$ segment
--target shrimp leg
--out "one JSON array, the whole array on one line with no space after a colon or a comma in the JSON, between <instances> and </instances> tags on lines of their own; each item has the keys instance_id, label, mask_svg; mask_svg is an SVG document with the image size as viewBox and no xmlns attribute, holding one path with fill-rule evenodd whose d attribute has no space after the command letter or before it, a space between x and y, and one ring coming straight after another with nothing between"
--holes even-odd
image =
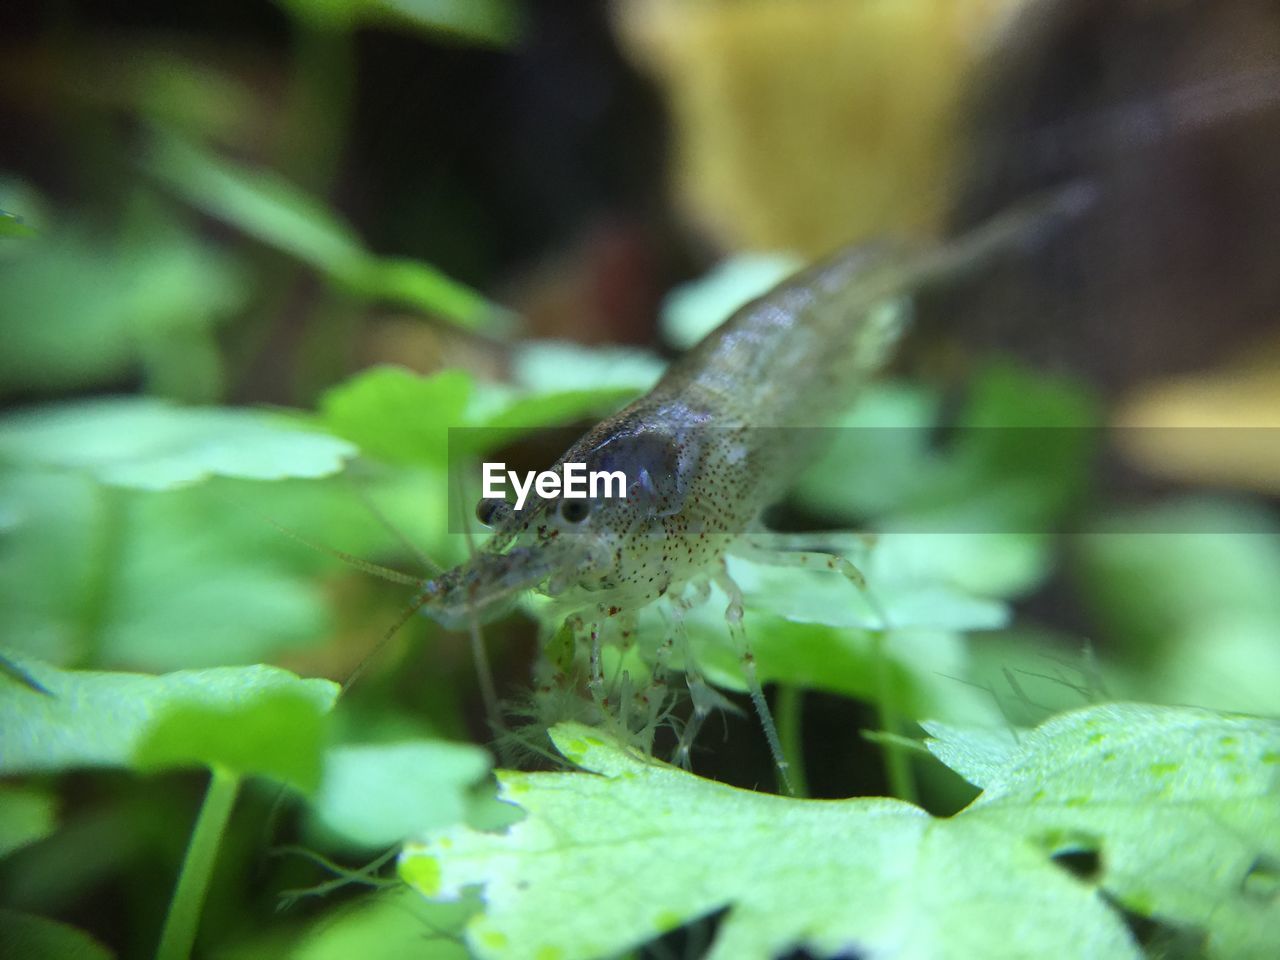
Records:
<instances>
[{"instance_id":1,"label":"shrimp leg","mask_svg":"<svg viewBox=\"0 0 1280 960\"><path fill-rule=\"evenodd\" d=\"M763 532L744 536L730 548L729 553L755 563L775 567L831 571L842 574L860 591L880 623L878 629L885 630L890 628L889 617L871 589L863 572L846 554L856 548L864 555L870 552L872 537L844 534L783 533Z\"/></svg>"},{"instance_id":2,"label":"shrimp leg","mask_svg":"<svg viewBox=\"0 0 1280 960\"><path fill-rule=\"evenodd\" d=\"M794 795L794 789L788 773L789 765L785 758L775 722L764 695L756 667L754 655L750 648L742 621L744 605L742 591L723 566L715 578L716 582L730 599L725 614L730 634L741 654L743 670L749 693L764 732L774 764L784 788L789 795Z\"/></svg>"}]
</instances>

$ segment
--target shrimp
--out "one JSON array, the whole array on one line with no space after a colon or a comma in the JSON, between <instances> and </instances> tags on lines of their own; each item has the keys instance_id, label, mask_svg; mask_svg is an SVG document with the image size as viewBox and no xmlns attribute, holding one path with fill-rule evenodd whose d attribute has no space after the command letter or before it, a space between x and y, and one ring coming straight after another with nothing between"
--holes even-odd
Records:
<instances>
[{"instance_id":1,"label":"shrimp","mask_svg":"<svg viewBox=\"0 0 1280 960\"><path fill-rule=\"evenodd\" d=\"M584 463L588 470L623 471L627 480L624 497L587 499L530 496L522 510L497 499L481 500L476 513L493 532L470 560L427 581L416 602L442 624L457 626L491 618L523 591L532 590L553 598L556 613L590 642L588 687L603 701L602 625L622 618L633 625L636 612L664 598L671 602L678 637L682 612L709 596L712 583L727 595L726 623L741 657L744 679L783 784L788 785L786 761L763 693L743 623L743 597L725 562L734 553L789 565L819 558L861 587L861 573L844 557L779 552L776 539L761 536L761 514L782 495L796 467L809 453L811 430L846 407L859 388L889 360L907 325L909 295L924 284L954 273L1019 239L1051 213L1076 211L1084 198L1080 188L1070 188L1043 200L1012 209L952 243L922 250L883 242L845 250L799 273L737 311L671 367L650 392L588 431L550 469L561 473L566 463ZM685 648L683 666L694 707L677 746L677 760L687 765L690 742L706 714L724 699L710 690ZM674 644L670 639L658 648L659 667L665 664Z\"/></svg>"}]
</instances>

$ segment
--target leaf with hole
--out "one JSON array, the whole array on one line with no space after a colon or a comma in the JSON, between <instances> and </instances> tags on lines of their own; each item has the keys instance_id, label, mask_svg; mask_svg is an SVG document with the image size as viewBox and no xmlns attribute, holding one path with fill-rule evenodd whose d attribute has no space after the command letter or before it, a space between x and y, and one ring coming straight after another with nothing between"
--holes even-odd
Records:
<instances>
[{"instance_id":1,"label":"leaf with hole","mask_svg":"<svg viewBox=\"0 0 1280 960\"><path fill-rule=\"evenodd\" d=\"M479 957L552 956L567 960L618 953L727 907L709 957L751 960L803 948L812 954L941 958L1008 955L1010 943L1026 956L1138 958L1141 953L1110 897L1164 924L1204 925L1211 957L1259 956L1279 910L1273 895L1249 893L1259 857L1268 864L1280 834L1280 797L1275 789L1280 723L1194 711L1115 704L1062 715L1002 747L987 737L969 742L949 728L935 727L940 752L986 788L976 802L948 819L895 800L804 801L752 793L704 780L628 751L584 726L560 725L552 733L559 750L588 773L500 773L503 798L525 811L525 818L500 834L453 827L405 847L400 875L431 899L451 899L479 887L486 907L468 926L468 943ZM1097 872L1086 876L1062 856L1081 849L1086 832L1100 851ZM1181 743L1179 770L1163 770L1167 748Z\"/></svg>"}]
</instances>

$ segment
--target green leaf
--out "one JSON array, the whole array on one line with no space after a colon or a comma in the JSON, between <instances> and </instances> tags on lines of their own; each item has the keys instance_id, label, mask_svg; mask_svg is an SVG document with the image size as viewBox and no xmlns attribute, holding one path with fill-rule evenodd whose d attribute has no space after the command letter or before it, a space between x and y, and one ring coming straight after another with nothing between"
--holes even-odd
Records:
<instances>
[{"instance_id":1,"label":"green leaf","mask_svg":"<svg viewBox=\"0 0 1280 960\"><path fill-rule=\"evenodd\" d=\"M37 692L47 693L22 667L0 652L0 672L14 680Z\"/></svg>"},{"instance_id":2,"label":"green leaf","mask_svg":"<svg viewBox=\"0 0 1280 960\"><path fill-rule=\"evenodd\" d=\"M239 265L173 224L149 223L123 239L70 230L39 237L12 249L0 264L0 335L6 347L0 354L0 380L9 389L55 390L76 389L109 383L143 368L151 384L166 376L187 381L179 384L183 396L208 397L217 388L218 360L211 332L214 325L234 313L245 300L245 279ZM173 344L185 345L185 353L175 352Z\"/></svg>"},{"instance_id":3,"label":"green leaf","mask_svg":"<svg viewBox=\"0 0 1280 960\"><path fill-rule=\"evenodd\" d=\"M328 428L359 445L365 454L389 463L443 468L449 464L451 454L483 454L529 431L573 422L587 416L608 413L649 388L661 373L662 364L650 354L622 348L595 350L565 344L534 342L520 345L513 358L513 385L477 384L466 371L448 370L426 377L400 367L382 366L367 370L325 393L320 406ZM461 428L451 436L449 428Z\"/></svg>"},{"instance_id":4,"label":"green leaf","mask_svg":"<svg viewBox=\"0 0 1280 960\"><path fill-rule=\"evenodd\" d=\"M51 793L34 787L0 786L0 858L26 845L37 841L53 833L56 827L55 799Z\"/></svg>"},{"instance_id":5,"label":"green leaf","mask_svg":"<svg viewBox=\"0 0 1280 960\"><path fill-rule=\"evenodd\" d=\"M473 897L451 904L430 903L404 885L333 905L306 924L282 937L277 926L269 935L220 949L216 955L221 960L347 960L356 957L366 960L468 960L469 954L461 941L461 930L466 919L478 907Z\"/></svg>"},{"instance_id":6,"label":"green leaf","mask_svg":"<svg viewBox=\"0 0 1280 960\"><path fill-rule=\"evenodd\" d=\"M1109 638L1119 644L1119 658L1131 668L1133 689L1145 698L1251 712L1273 712L1280 683L1280 646L1274 641L1280 628L1280 598L1273 587L1280 575L1280 530L1270 512L1246 503L1189 499L1110 519L1098 531L1078 540L1078 557L1089 598Z\"/></svg>"},{"instance_id":7,"label":"green leaf","mask_svg":"<svg viewBox=\"0 0 1280 960\"><path fill-rule=\"evenodd\" d=\"M830 432L831 442L799 476L794 495L804 503L844 515L875 517L888 515L903 501L904 493L920 484L922 471L936 469L930 446L932 433L941 416L942 402L937 392L914 384L888 381L869 384L852 408L840 416Z\"/></svg>"},{"instance_id":8,"label":"green leaf","mask_svg":"<svg viewBox=\"0 0 1280 960\"><path fill-rule=\"evenodd\" d=\"M367 18L373 20L380 14L389 21L432 33L442 33L476 42L506 46L518 38L520 22L515 0L371 0L366 4L360 4L368 11Z\"/></svg>"},{"instance_id":9,"label":"green leaf","mask_svg":"<svg viewBox=\"0 0 1280 960\"><path fill-rule=\"evenodd\" d=\"M317 544L331 545L357 555L385 561L404 547L393 532L372 519L363 492L395 528L442 562L465 556L465 544L445 535L447 484L440 471L399 470L362 478L359 489L346 476L267 483L221 479L158 494L103 486L83 475L61 471L0 471L0 515L11 518L0 534L0 636L15 653L66 666L138 669L152 672L261 662L333 640L333 624L349 591L333 591L335 581L364 579L337 559L282 533L272 522ZM386 623L365 622L367 643L373 644Z\"/></svg>"},{"instance_id":10,"label":"green leaf","mask_svg":"<svg viewBox=\"0 0 1280 960\"><path fill-rule=\"evenodd\" d=\"M96 566L95 535L103 526L101 489L90 479L72 474L48 474L44 471L0 471L0 504L13 521L0 535L0 632L14 652L61 664L77 661L86 646L85 605L76 601L89 596ZM33 681L15 674L7 665L5 674L29 686Z\"/></svg>"},{"instance_id":11,"label":"green leaf","mask_svg":"<svg viewBox=\"0 0 1280 960\"><path fill-rule=\"evenodd\" d=\"M163 490L194 483L214 475L274 481L290 477L320 477L340 471L345 460L357 452L349 443L322 433L300 428L283 419L251 411L217 408L184 408L146 398L122 398L45 406L0 420L0 458L19 464L84 470L103 483L146 490Z\"/></svg>"},{"instance_id":12,"label":"green leaf","mask_svg":"<svg viewBox=\"0 0 1280 960\"><path fill-rule=\"evenodd\" d=\"M975 533L1043 535L1078 501L1083 491L1098 416L1091 398L1077 385L1049 380L1009 365L994 365L978 378L946 444L935 450L933 434L939 425L941 406L938 395L913 387L892 384L872 386L831 432L833 441L802 479L797 492L804 502L842 517L868 522L873 529L930 533Z\"/></svg>"},{"instance_id":13,"label":"green leaf","mask_svg":"<svg viewBox=\"0 0 1280 960\"><path fill-rule=\"evenodd\" d=\"M1094 532L1078 539L1076 557L1087 594L1108 640L1119 646L1119 657L1133 667L1135 686L1148 698L1254 712L1273 712L1280 683L1280 596L1274 587L1280 580L1280 529L1272 512L1252 504L1205 498L1174 501L1152 509L1111 517Z\"/></svg>"},{"instance_id":14,"label":"green leaf","mask_svg":"<svg viewBox=\"0 0 1280 960\"><path fill-rule=\"evenodd\" d=\"M664 364L651 352L625 347L589 347L562 341L535 341L522 342L517 348L512 363L514 382L531 395L543 397L565 392L588 392L640 394L652 388L663 372Z\"/></svg>"},{"instance_id":15,"label":"green leaf","mask_svg":"<svg viewBox=\"0 0 1280 960\"><path fill-rule=\"evenodd\" d=\"M326 393L319 407L326 423L335 433L356 443L364 454L390 463L427 465L442 468L448 465L448 427L462 425L463 413L472 390L472 378L464 371L446 371L426 378L400 367L382 366L366 370Z\"/></svg>"},{"instance_id":16,"label":"green leaf","mask_svg":"<svg viewBox=\"0 0 1280 960\"><path fill-rule=\"evenodd\" d=\"M1079 499L1084 489L1099 417L1093 398L1081 386L1007 364L994 364L977 379L955 430L955 440L941 470L935 470L904 500L898 522L927 530L964 530L1043 533Z\"/></svg>"},{"instance_id":17,"label":"green leaf","mask_svg":"<svg viewBox=\"0 0 1280 960\"><path fill-rule=\"evenodd\" d=\"M970 648L961 634L942 630L899 630L880 636L871 631L830 628L812 624L799 624L751 613L746 626L761 681L839 694L874 703L885 697L884 681L892 682L899 707L905 714L939 716L972 722L988 722L997 716L988 696L960 680L968 671ZM721 608L711 605L709 613L689 620L688 630L701 668L711 681L722 688L746 692L741 652L731 643Z\"/></svg>"},{"instance_id":18,"label":"green leaf","mask_svg":"<svg viewBox=\"0 0 1280 960\"><path fill-rule=\"evenodd\" d=\"M0 634L17 653L61 664L166 670L258 662L279 652L322 641L329 633L329 602L315 573L336 568L338 563L272 529L263 516L318 539L358 549L388 542L390 535L370 540L367 514L348 489L335 483L290 481L274 484L221 481L160 493L142 493L101 485L80 474L31 470L0 474L0 503L12 509L18 523L0 538Z\"/></svg>"},{"instance_id":19,"label":"green leaf","mask_svg":"<svg viewBox=\"0 0 1280 960\"><path fill-rule=\"evenodd\" d=\"M88 934L72 926L45 918L0 908L0 956L19 958L26 960L112 960L114 954Z\"/></svg>"},{"instance_id":20,"label":"green leaf","mask_svg":"<svg viewBox=\"0 0 1280 960\"><path fill-rule=\"evenodd\" d=\"M0 699L0 772L11 774L58 771L86 767L123 767L141 770L216 764L238 774L269 776L308 791L319 783L325 722L339 690L336 684L322 680L303 680L284 670L266 666L185 671L159 676L135 674L62 670L30 661L21 664L50 693L42 694L1 678L8 688Z\"/></svg>"},{"instance_id":21,"label":"green leaf","mask_svg":"<svg viewBox=\"0 0 1280 960\"><path fill-rule=\"evenodd\" d=\"M280 0L296 16L324 29L352 29L361 24L388 26L458 39L485 45L504 46L515 41L519 30L518 8L514 0Z\"/></svg>"},{"instance_id":22,"label":"green leaf","mask_svg":"<svg viewBox=\"0 0 1280 960\"><path fill-rule=\"evenodd\" d=\"M1264 957L1280 916L1274 865L1280 861L1279 723L1201 711L1116 704L1067 713L1015 739L933 725L932 750L986 788L968 808L945 820L895 800L802 801L753 793L707 781L631 753L581 725L560 725L552 736L561 752L591 773L499 773L503 798L527 814L503 834L453 827L405 847L400 875L431 899L449 899L478 886L487 906L468 926L468 943L479 957L553 956L567 960L619 953L701 916L728 906L709 957L764 958L799 948L827 956L855 950L866 957L1078 956L1135 958L1141 955L1109 898L1166 924L1203 928L1210 957ZM1097 854L1096 868L1082 879L1055 858L1084 851Z\"/></svg>"},{"instance_id":23,"label":"green leaf","mask_svg":"<svg viewBox=\"0 0 1280 960\"><path fill-rule=\"evenodd\" d=\"M822 624L827 626L898 630L924 628L963 631L997 629L1006 625L1010 616L1004 604L948 582L939 564L915 569L907 561L922 552L919 541L936 539L926 535L885 536L877 540L865 559L853 558L868 580L864 591L838 572L730 561L732 576L749 598L749 607L773 613L793 622Z\"/></svg>"},{"instance_id":24,"label":"green leaf","mask_svg":"<svg viewBox=\"0 0 1280 960\"><path fill-rule=\"evenodd\" d=\"M1097 882L1127 908L1140 915L1204 930L1209 957L1272 957L1280 919L1277 874L1280 863L1280 721L1195 710L1116 704L1088 708L1056 717L1016 738L928 723L929 750L984 791L962 815L1040 846L1047 854L1087 853L1098 857Z\"/></svg>"},{"instance_id":25,"label":"green leaf","mask_svg":"<svg viewBox=\"0 0 1280 960\"><path fill-rule=\"evenodd\" d=\"M159 178L203 211L231 223L261 241L277 247L322 270L339 275L363 268L366 254L354 230L334 218L324 205L278 176L265 171L245 172L179 139L171 138L161 141L153 158L153 169Z\"/></svg>"},{"instance_id":26,"label":"green leaf","mask_svg":"<svg viewBox=\"0 0 1280 960\"><path fill-rule=\"evenodd\" d=\"M327 752L322 783L313 800L312 809L317 825L359 847L384 848L434 829L461 821L468 808L470 788L488 771L490 761L485 751L473 745L434 740L421 740L396 743L340 746Z\"/></svg>"},{"instance_id":27,"label":"green leaf","mask_svg":"<svg viewBox=\"0 0 1280 960\"><path fill-rule=\"evenodd\" d=\"M474 291L444 276L429 265L402 259L381 259L368 252L353 229L325 208L323 204L271 171L243 169L174 137L156 141L149 165L154 175L196 208L233 225L253 237L303 261L348 290L365 297L383 299L418 308L465 327L494 326L505 315Z\"/></svg>"},{"instance_id":28,"label":"green leaf","mask_svg":"<svg viewBox=\"0 0 1280 960\"><path fill-rule=\"evenodd\" d=\"M466 426L474 429L454 438L475 453L488 452L532 430L608 415L651 388L661 376L664 364L652 353L623 347L590 348L558 341L528 341L517 346L512 359L513 387L489 385L477 392L467 410Z\"/></svg>"},{"instance_id":29,"label":"green leaf","mask_svg":"<svg viewBox=\"0 0 1280 960\"><path fill-rule=\"evenodd\" d=\"M453 827L404 849L400 875L431 899L452 899L473 885L481 886L485 909L467 928L467 941L482 958L541 956L570 960L616 954L728 906L709 955L712 960L767 958L800 948L822 957L855 951L868 958L1009 956L1011 941L1024 956L1131 958L1141 956L1120 919L1098 893L1058 868L1043 850L964 814L943 821L896 800L798 801L730 788L629 753L586 727L562 724L552 732L559 750L592 773L501 773L503 796L528 814L502 834Z\"/></svg>"},{"instance_id":30,"label":"green leaf","mask_svg":"<svg viewBox=\"0 0 1280 960\"><path fill-rule=\"evenodd\" d=\"M1009 622L1009 608L1002 598L1042 576L1047 547L1018 534L885 534L869 540L846 534L816 534L813 542L850 558L868 578L865 592L841 574L820 568L775 567L730 556L728 570L743 591L746 607L745 627L762 679L874 700L881 696L881 670L887 660L907 713L977 721L992 717L991 699L961 680L970 673L964 633L1004 628ZM744 690L740 651L732 641L723 616L728 599L715 587L709 600L683 616L699 664L717 685ZM667 635L656 612L645 612L643 637Z\"/></svg>"},{"instance_id":31,"label":"green leaf","mask_svg":"<svg viewBox=\"0 0 1280 960\"><path fill-rule=\"evenodd\" d=\"M335 277L345 282L354 293L376 300L384 300L438 316L467 328L486 328L491 332L509 332L515 325L515 319L503 309L487 301L478 293L450 278L436 268L426 263L404 258L369 258L346 275L334 273Z\"/></svg>"}]
</instances>

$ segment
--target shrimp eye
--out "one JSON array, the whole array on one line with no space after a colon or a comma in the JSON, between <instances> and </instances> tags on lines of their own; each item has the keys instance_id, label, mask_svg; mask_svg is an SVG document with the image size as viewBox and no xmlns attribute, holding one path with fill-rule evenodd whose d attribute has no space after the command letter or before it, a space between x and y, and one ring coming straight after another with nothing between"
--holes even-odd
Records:
<instances>
[{"instance_id":1,"label":"shrimp eye","mask_svg":"<svg viewBox=\"0 0 1280 960\"><path fill-rule=\"evenodd\" d=\"M586 520L590 512L590 504L586 499L566 498L560 501L559 512L562 518L567 522L573 524L579 524Z\"/></svg>"},{"instance_id":2,"label":"shrimp eye","mask_svg":"<svg viewBox=\"0 0 1280 960\"><path fill-rule=\"evenodd\" d=\"M499 514L507 508L507 502L500 498L483 498L477 502L476 511L476 516L480 523L486 526L492 526L498 518Z\"/></svg>"}]
</instances>

